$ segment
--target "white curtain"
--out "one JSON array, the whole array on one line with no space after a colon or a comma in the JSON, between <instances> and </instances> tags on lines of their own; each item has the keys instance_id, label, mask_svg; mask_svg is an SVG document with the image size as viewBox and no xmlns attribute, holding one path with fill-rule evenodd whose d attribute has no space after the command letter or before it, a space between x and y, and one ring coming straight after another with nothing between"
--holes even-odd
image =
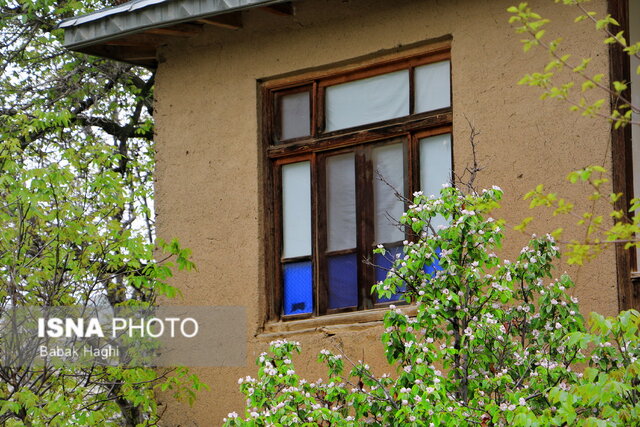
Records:
<instances>
[{"instance_id":1,"label":"white curtain","mask_svg":"<svg viewBox=\"0 0 640 427\"><path fill-rule=\"evenodd\" d=\"M450 97L450 61L447 60L418 67L415 68L414 73L415 97L414 96L415 106L414 111L417 113L425 112L447 107L451 106Z\"/></svg>"},{"instance_id":2,"label":"white curtain","mask_svg":"<svg viewBox=\"0 0 640 427\"><path fill-rule=\"evenodd\" d=\"M355 174L355 157L354 152L340 155L328 157L326 161L326 175L328 239L327 250L331 251L355 248L357 244L356 239L356 197Z\"/></svg>"},{"instance_id":3,"label":"white curtain","mask_svg":"<svg viewBox=\"0 0 640 427\"><path fill-rule=\"evenodd\" d=\"M409 70L403 70L328 87L326 91L326 131L332 131L362 125L409 115Z\"/></svg>"},{"instance_id":4,"label":"white curtain","mask_svg":"<svg viewBox=\"0 0 640 427\"><path fill-rule=\"evenodd\" d=\"M310 107L309 92L301 92L294 94L288 95L281 97L281 119L282 139L290 139L310 135Z\"/></svg>"},{"instance_id":5,"label":"white curtain","mask_svg":"<svg viewBox=\"0 0 640 427\"><path fill-rule=\"evenodd\" d=\"M397 225L404 210L404 204L395 194L394 190L404 195L404 143L398 143L374 148L372 152L374 171L374 209L375 239L376 243L386 243L399 241L404 239L404 235ZM379 179L380 175L387 183Z\"/></svg>"},{"instance_id":6,"label":"white curtain","mask_svg":"<svg viewBox=\"0 0 640 427\"><path fill-rule=\"evenodd\" d=\"M300 256L311 255L311 207L310 174L310 161L282 165L282 190L283 222L283 257L288 258Z\"/></svg>"},{"instance_id":7,"label":"white curtain","mask_svg":"<svg viewBox=\"0 0 640 427\"><path fill-rule=\"evenodd\" d=\"M451 142L451 134L443 134L426 138L420 139L420 187L424 194L428 196L432 195L439 197L443 184L451 182L452 175ZM432 225L436 228L440 225L447 223L441 215L432 220Z\"/></svg>"}]
</instances>

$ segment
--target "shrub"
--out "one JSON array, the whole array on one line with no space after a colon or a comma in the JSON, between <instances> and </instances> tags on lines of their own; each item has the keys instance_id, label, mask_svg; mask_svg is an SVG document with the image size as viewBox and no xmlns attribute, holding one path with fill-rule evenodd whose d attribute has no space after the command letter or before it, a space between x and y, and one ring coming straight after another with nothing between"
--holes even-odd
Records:
<instances>
[{"instance_id":1,"label":"shrub","mask_svg":"<svg viewBox=\"0 0 640 427\"><path fill-rule=\"evenodd\" d=\"M501 246L503 223L489 216L503 195L498 187L467 195L452 187L445 187L437 200L418 193L400 223L412 230L414 239L404 242L403 256L398 256L385 281L373 287L382 298L403 290L403 300L416 306L416 316L409 316L393 305L384 318L383 341L388 362L396 374L377 376L364 362L352 363L347 355L323 350L317 358L329 368L327 381L309 382L299 377L292 363L292 354L302 351L298 342L276 341L258 360L258 377L239 379L240 388L247 398L247 408L243 417L230 413L225 425L343 425L369 423L384 425L627 425L640 422L638 399L639 314L633 311L623 312L616 319L593 315L588 332L575 299L566 292L574 285L567 275L552 279L552 263L561 255L552 236L533 237L514 262L500 259L494 252ZM345 361L352 365L349 374L345 374ZM431 223L446 223L435 230ZM386 249L379 247L376 252L384 254Z\"/></svg>"}]
</instances>

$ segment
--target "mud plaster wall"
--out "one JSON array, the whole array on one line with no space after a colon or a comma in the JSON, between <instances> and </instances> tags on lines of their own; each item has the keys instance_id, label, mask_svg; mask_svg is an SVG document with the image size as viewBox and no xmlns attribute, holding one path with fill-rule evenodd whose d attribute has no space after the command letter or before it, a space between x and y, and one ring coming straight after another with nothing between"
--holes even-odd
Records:
<instances>
[{"instance_id":1,"label":"mud plaster wall","mask_svg":"<svg viewBox=\"0 0 640 427\"><path fill-rule=\"evenodd\" d=\"M166 238L178 237L184 245L192 249L199 272L176 275L174 283L183 290L183 305L244 305L247 309L248 331L239 331L238 339L248 341L247 367L201 369L196 371L212 390L201 394L194 407L171 405L166 425L217 425L230 410L241 411L243 402L237 386L237 377L256 374L255 359L276 336L259 333L265 312L260 159L257 106L257 79L324 65L420 41L451 35L455 162L459 172L470 160L469 131L465 116L480 130L479 159L485 168L479 178L479 187L499 185L507 192L503 209L496 215L506 218L512 227L531 213L521 196L539 183L581 201L586 195L563 181L569 171L590 164L610 164L608 124L600 121L582 118L567 111L567 104L538 100L539 91L515 84L525 72L539 71L547 58L543 52L523 54L518 35L508 26L506 9L512 1L309 0L296 2L296 14L293 18L272 15L259 10L244 12L244 28L235 32L208 26L202 34L189 40L179 40L163 49L157 79L157 220L159 236ZM588 23L573 25L577 10L538 0L530 2L542 15L554 19L547 32L565 37L565 46L575 54L594 57L593 67L607 74L607 51ZM560 264L559 271L567 269L579 282L574 293L580 298L585 313L594 310L610 315L617 310L614 254L606 252L597 262L578 270ZM330 328L354 360L363 358L381 374L385 363L379 342L380 322ZM314 361L319 349L332 346L321 330L285 335L302 343L305 356L295 359L299 371L312 381L323 374ZM534 212L538 219L531 231L545 232L571 224ZM525 238L511 231L504 252L514 258ZM606 2L598 0L591 6L603 13Z\"/></svg>"}]
</instances>

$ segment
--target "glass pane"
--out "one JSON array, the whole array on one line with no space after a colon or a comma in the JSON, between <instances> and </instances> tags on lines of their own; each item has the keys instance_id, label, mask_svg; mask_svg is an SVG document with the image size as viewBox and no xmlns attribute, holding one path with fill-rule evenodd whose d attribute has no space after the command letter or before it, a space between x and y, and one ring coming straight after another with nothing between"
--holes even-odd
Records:
<instances>
[{"instance_id":1,"label":"glass pane","mask_svg":"<svg viewBox=\"0 0 640 427\"><path fill-rule=\"evenodd\" d=\"M409 70L399 71L327 87L325 99L326 130L330 131L362 125L409 115Z\"/></svg>"},{"instance_id":2,"label":"glass pane","mask_svg":"<svg viewBox=\"0 0 640 427\"><path fill-rule=\"evenodd\" d=\"M354 307L358 305L357 267L357 254L336 255L328 258L328 276L329 280L328 293L328 307L331 309L347 307Z\"/></svg>"},{"instance_id":3,"label":"glass pane","mask_svg":"<svg viewBox=\"0 0 640 427\"><path fill-rule=\"evenodd\" d=\"M415 94L414 98L415 102L414 109L416 113L425 112L447 107L451 106L450 97L450 61L443 61L414 68L414 74Z\"/></svg>"},{"instance_id":4,"label":"glass pane","mask_svg":"<svg viewBox=\"0 0 640 427\"><path fill-rule=\"evenodd\" d=\"M393 267L393 262L397 256L403 256L403 250L402 246L391 248L386 248L387 250L385 255L379 254L375 254L374 262L376 265L375 273L376 277L375 278L376 282L380 282L385 280L389 270ZM406 286L400 289L393 295L389 298L376 298L377 302L382 303L392 301L397 301L406 289Z\"/></svg>"},{"instance_id":5,"label":"glass pane","mask_svg":"<svg viewBox=\"0 0 640 427\"><path fill-rule=\"evenodd\" d=\"M302 92L284 96L280 99L281 105L281 139L285 140L310 135L310 107L309 92Z\"/></svg>"},{"instance_id":6,"label":"glass pane","mask_svg":"<svg viewBox=\"0 0 640 427\"><path fill-rule=\"evenodd\" d=\"M380 282L385 280L389 271L393 265L393 261L398 257L404 256L402 246L391 248L387 248L386 255L376 254L374 261L376 265L375 276L376 282ZM424 265L423 270L428 275L433 276L435 272L442 269L439 263L438 258L434 262ZM384 302L396 301L400 299L402 293L406 291L406 286L401 287L397 292L389 298L377 298L377 302L381 303ZM440 253L439 248L436 253L439 258Z\"/></svg>"},{"instance_id":7,"label":"glass pane","mask_svg":"<svg viewBox=\"0 0 640 427\"><path fill-rule=\"evenodd\" d=\"M311 206L310 183L310 162L306 161L282 165L282 193L283 215L283 258L311 255Z\"/></svg>"},{"instance_id":8,"label":"glass pane","mask_svg":"<svg viewBox=\"0 0 640 427\"><path fill-rule=\"evenodd\" d=\"M356 248L356 199L355 180L355 156L353 152L341 155L328 157L326 161L327 216L328 239L327 250L332 251Z\"/></svg>"},{"instance_id":9,"label":"glass pane","mask_svg":"<svg viewBox=\"0 0 640 427\"><path fill-rule=\"evenodd\" d=\"M420 140L420 182L421 190L428 196L433 195L439 197L442 184L451 182L451 134L443 134L425 138Z\"/></svg>"},{"instance_id":10,"label":"glass pane","mask_svg":"<svg viewBox=\"0 0 640 427\"><path fill-rule=\"evenodd\" d=\"M312 286L312 265L310 260L303 262L299 262L283 264L283 280L284 286L283 311L285 315L293 314L308 313L312 312L313 307Z\"/></svg>"},{"instance_id":11,"label":"glass pane","mask_svg":"<svg viewBox=\"0 0 640 427\"><path fill-rule=\"evenodd\" d=\"M437 271L443 270L439 263L439 259L441 251L442 250L438 249L436 251L436 259L432 263L424 265L423 270L428 275L433 277Z\"/></svg>"},{"instance_id":12,"label":"glass pane","mask_svg":"<svg viewBox=\"0 0 640 427\"><path fill-rule=\"evenodd\" d=\"M426 196L431 196L440 197L440 192L443 184L451 182L452 173L451 168L451 134L443 134L425 138L420 140L420 187ZM445 219L439 215L432 220L432 225L437 231L438 227L446 224Z\"/></svg>"},{"instance_id":13,"label":"glass pane","mask_svg":"<svg viewBox=\"0 0 640 427\"><path fill-rule=\"evenodd\" d=\"M404 234L398 224L404 209L404 203L395 195L396 191L402 195L404 194L404 143L399 143L374 148L372 152L374 172L374 211L375 243L386 243L404 240Z\"/></svg>"}]
</instances>

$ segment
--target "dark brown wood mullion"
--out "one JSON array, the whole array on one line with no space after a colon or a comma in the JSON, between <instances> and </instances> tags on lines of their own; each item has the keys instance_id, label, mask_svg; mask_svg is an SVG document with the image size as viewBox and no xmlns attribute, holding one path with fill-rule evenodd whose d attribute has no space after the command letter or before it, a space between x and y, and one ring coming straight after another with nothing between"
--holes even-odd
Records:
<instances>
[{"instance_id":1,"label":"dark brown wood mullion","mask_svg":"<svg viewBox=\"0 0 640 427\"><path fill-rule=\"evenodd\" d=\"M314 297L316 300L316 313L319 315L326 314L328 305L328 289L327 258L326 254L327 242L327 216L326 193L326 156L322 155L317 155L316 160L315 188L314 199L316 200L314 213L316 228L316 240L315 263L316 267L315 278L316 283Z\"/></svg>"},{"instance_id":2,"label":"dark brown wood mullion","mask_svg":"<svg viewBox=\"0 0 640 427\"><path fill-rule=\"evenodd\" d=\"M281 116L282 112L281 103L281 99L282 95L279 93L272 93L272 99L271 103L272 111L272 138L273 144L279 144L281 140L282 130L281 121L282 123Z\"/></svg>"},{"instance_id":3,"label":"dark brown wood mullion","mask_svg":"<svg viewBox=\"0 0 640 427\"><path fill-rule=\"evenodd\" d=\"M361 220L366 214L364 205L366 182L365 174L366 168L366 160L364 151L364 147L357 147L355 151L356 196L356 217L357 265L358 293L358 309L362 309L363 305L361 291L361 285L364 280L364 265L362 262L363 247L368 247L364 245L364 239L365 231L363 228L364 224Z\"/></svg>"},{"instance_id":4,"label":"dark brown wood mullion","mask_svg":"<svg viewBox=\"0 0 640 427\"><path fill-rule=\"evenodd\" d=\"M395 119L379 123L374 126L369 126L365 129L354 128L337 135L328 135L317 138L268 147L268 154L270 158L277 158L289 156L295 154L302 154L316 151L316 152L345 147L396 137L411 132L417 132L429 129L434 129L444 126L450 125L452 118L452 111L448 109L442 111L417 114L408 119Z\"/></svg>"},{"instance_id":5,"label":"dark brown wood mullion","mask_svg":"<svg viewBox=\"0 0 640 427\"><path fill-rule=\"evenodd\" d=\"M266 294L265 321L279 319L281 302L279 281L279 249L277 245L278 227L277 223L278 209L276 186L274 175L277 169L268 157L267 151L272 142L273 130L272 92L263 87L258 93L262 112L262 121L259 122L261 139L262 156L261 169L265 178L263 184L263 207L264 213L262 230L265 237L264 254L264 269Z\"/></svg>"},{"instance_id":6,"label":"dark brown wood mullion","mask_svg":"<svg viewBox=\"0 0 640 427\"><path fill-rule=\"evenodd\" d=\"M376 133L384 130L396 134L400 134L418 130L450 124L452 117L452 111L450 107L446 107L439 109L410 115L352 127L325 132L316 141L334 140L338 140L355 135L367 135L366 141L380 139L375 137ZM381 138L390 138L391 134L385 133Z\"/></svg>"},{"instance_id":7,"label":"dark brown wood mullion","mask_svg":"<svg viewBox=\"0 0 640 427\"><path fill-rule=\"evenodd\" d=\"M314 81L312 87L310 99L311 105L311 134L312 138L317 138L319 128L318 124L319 114L318 110L319 104L319 90L317 81Z\"/></svg>"},{"instance_id":8,"label":"dark brown wood mullion","mask_svg":"<svg viewBox=\"0 0 640 427\"><path fill-rule=\"evenodd\" d=\"M450 179L451 179L450 183L455 183L455 152L454 135L451 129L449 132L450 133L451 147L451 172Z\"/></svg>"},{"instance_id":9,"label":"dark brown wood mullion","mask_svg":"<svg viewBox=\"0 0 640 427\"><path fill-rule=\"evenodd\" d=\"M418 139L415 134L410 134L408 140L408 175L407 179L409 188L408 198L412 203L414 198L413 194L420 190L420 157ZM405 231L405 236L407 240L417 242L419 237L410 227L407 227ZM408 209L407 205L404 209Z\"/></svg>"},{"instance_id":10,"label":"dark brown wood mullion","mask_svg":"<svg viewBox=\"0 0 640 427\"><path fill-rule=\"evenodd\" d=\"M312 267L312 294L314 299L313 304L313 312L316 316L319 314L317 309L318 305L316 297L318 294L319 287L323 286L318 279L318 257L320 252L318 250L318 235L317 231L318 223L317 218L318 220L318 177L317 179L318 169L317 165L318 161L318 157L316 153L313 153L310 159L311 185L311 239L312 245L311 249Z\"/></svg>"},{"instance_id":11,"label":"dark brown wood mullion","mask_svg":"<svg viewBox=\"0 0 640 427\"><path fill-rule=\"evenodd\" d=\"M275 230L273 242L274 251L272 255L275 263L275 274L273 292L274 296L273 305L273 314L277 317L281 316L283 312L282 306L284 293L283 290L284 285L283 281L282 264L281 260L283 241L282 243L283 229L282 200L282 189L281 166L273 167L272 172L274 211L274 217Z\"/></svg>"},{"instance_id":12,"label":"dark brown wood mullion","mask_svg":"<svg viewBox=\"0 0 640 427\"><path fill-rule=\"evenodd\" d=\"M313 313L299 313L301 314L296 314L284 315L284 314L281 316L282 320L288 321L293 320L299 320L311 318L314 316Z\"/></svg>"},{"instance_id":13,"label":"dark brown wood mullion","mask_svg":"<svg viewBox=\"0 0 640 427\"><path fill-rule=\"evenodd\" d=\"M327 314L337 314L341 313L358 311L359 309L356 307L340 307L342 308L327 309L326 315Z\"/></svg>"},{"instance_id":14,"label":"dark brown wood mullion","mask_svg":"<svg viewBox=\"0 0 640 427\"><path fill-rule=\"evenodd\" d=\"M409 168L408 172L409 194L409 199L413 201L413 194L419 190L420 186L420 159L418 139L415 134L410 134L408 142L409 147L408 152L408 164Z\"/></svg>"},{"instance_id":15,"label":"dark brown wood mullion","mask_svg":"<svg viewBox=\"0 0 640 427\"><path fill-rule=\"evenodd\" d=\"M632 138L630 125L616 129L612 129L612 177L613 191L622 195L615 204L616 209L627 212L632 197L634 193L633 182ZM636 249L628 250L624 248L624 243L618 243L615 248L616 258L618 298L619 310L640 309L640 284L631 279L632 272L637 271ZM619 45L613 44L609 46L610 64L610 81L630 81L630 58ZM613 31L624 30L625 34L629 34L628 6L630 0L609 0L608 5L608 11L621 25ZM613 96L611 101L612 109L620 102ZM630 91L628 89L623 95L630 100Z\"/></svg>"},{"instance_id":16,"label":"dark brown wood mullion","mask_svg":"<svg viewBox=\"0 0 640 427\"><path fill-rule=\"evenodd\" d=\"M279 261L282 263L291 263L298 262L311 261L312 259L312 255L303 255L305 256L300 256L287 258L283 258Z\"/></svg>"},{"instance_id":17,"label":"dark brown wood mullion","mask_svg":"<svg viewBox=\"0 0 640 427\"><path fill-rule=\"evenodd\" d=\"M403 164L404 168L403 175L403 196L408 200L412 200L412 189L410 171L411 173L412 165L413 155L411 151L411 135L406 135L405 140L403 143ZM408 204L404 202L404 206L403 213L408 209ZM395 220L399 220L401 218L395 218Z\"/></svg>"},{"instance_id":18,"label":"dark brown wood mullion","mask_svg":"<svg viewBox=\"0 0 640 427\"><path fill-rule=\"evenodd\" d=\"M415 102L415 67L411 67L410 69L409 67L409 113L410 115L414 114L415 108L414 106Z\"/></svg>"},{"instance_id":19,"label":"dark brown wood mullion","mask_svg":"<svg viewBox=\"0 0 640 427\"><path fill-rule=\"evenodd\" d=\"M261 100L261 107L263 119L261 123L262 139L264 147L267 151L271 144L275 144L275 132L274 128L275 124L275 98L274 93L270 90L264 88L259 92Z\"/></svg>"},{"instance_id":20,"label":"dark brown wood mullion","mask_svg":"<svg viewBox=\"0 0 640 427\"><path fill-rule=\"evenodd\" d=\"M388 249L397 247L402 246L404 241L397 241L395 242L383 243L383 246ZM371 246L371 251L373 251L376 247L377 249L377 244L375 243L374 242Z\"/></svg>"},{"instance_id":21,"label":"dark brown wood mullion","mask_svg":"<svg viewBox=\"0 0 640 427\"><path fill-rule=\"evenodd\" d=\"M326 252L326 256L337 256L344 255L353 254L357 252L357 248L352 248L350 249L345 249Z\"/></svg>"},{"instance_id":22,"label":"dark brown wood mullion","mask_svg":"<svg viewBox=\"0 0 640 427\"><path fill-rule=\"evenodd\" d=\"M325 125L325 102L326 88L321 86L317 83L316 92L316 137L324 133Z\"/></svg>"},{"instance_id":23,"label":"dark brown wood mullion","mask_svg":"<svg viewBox=\"0 0 640 427\"><path fill-rule=\"evenodd\" d=\"M373 308L373 301L371 293L371 287L375 280L375 276L373 267L364 261L371 258L371 252L370 248L374 241L373 194L373 183L374 175L371 150L371 146L360 146L356 151L356 213L358 228L357 233L358 251L357 249L358 283L358 310Z\"/></svg>"}]
</instances>

